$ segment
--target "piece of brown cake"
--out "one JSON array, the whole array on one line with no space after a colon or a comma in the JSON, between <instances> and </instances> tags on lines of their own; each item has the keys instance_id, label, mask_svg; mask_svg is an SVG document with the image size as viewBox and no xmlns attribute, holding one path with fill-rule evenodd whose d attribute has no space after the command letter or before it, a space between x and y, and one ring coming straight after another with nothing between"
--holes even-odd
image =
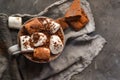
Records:
<instances>
[{"instance_id":1,"label":"piece of brown cake","mask_svg":"<svg viewBox=\"0 0 120 80\"><path fill-rule=\"evenodd\" d=\"M84 11L80 6L80 0L74 0L70 7L66 13L65 16L65 20L73 29L77 31L84 27L88 22L89 21L87 16Z\"/></svg>"},{"instance_id":2,"label":"piece of brown cake","mask_svg":"<svg viewBox=\"0 0 120 80\"><path fill-rule=\"evenodd\" d=\"M67 11L65 15L65 17L66 19L71 21L74 20L79 19L80 18L82 13L81 13L80 0L74 0L71 5L69 9Z\"/></svg>"},{"instance_id":3,"label":"piece of brown cake","mask_svg":"<svg viewBox=\"0 0 120 80\"><path fill-rule=\"evenodd\" d=\"M45 30L45 27L43 26L42 25L38 19L36 18L30 21L24 26L27 31L30 35L36 32L39 32L41 30Z\"/></svg>"},{"instance_id":4,"label":"piece of brown cake","mask_svg":"<svg viewBox=\"0 0 120 80\"><path fill-rule=\"evenodd\" d=\"M83 26L83 24L79 21L73 21L68 24L73 28L73 29L77 31L81 29Z\"/></svg>"},{"instance_id":5,"label":"piece of brown cake","mask_svg":"<svg viewBox=\"0 0 120 80\"><path fill-rule=\"evenodd\" d=\"M67 23L68 22L66 22L64 17L60 18L59 18L55 21L60 24L63 30L67 29L69 27Z\"/></svg>"},{"instance_id":6,"label":"piece of brown cake","mask_svg":"<svg viewBox=\"0 0 120 80\"><path fill-rule=\"evenodd\" d=\"M82 14L80 18L78 19L80 20L71 21L69 22L68 20L69 25L75 30L77 31L84 27L89 21L89 20L83 9L82 10Z\"/></svg>"},{"instance_id":7,"label":"piece of brown cake","mask_svg":"<svg viewBox=\"0 0 120 80\"><path fill-rule=\"evenodd\" d=\"M82 12L82 15L80 19L81 23L85 24L89 22L89 20L84 10L82 9L81 8Z\"/></svg>"}]
</instances>

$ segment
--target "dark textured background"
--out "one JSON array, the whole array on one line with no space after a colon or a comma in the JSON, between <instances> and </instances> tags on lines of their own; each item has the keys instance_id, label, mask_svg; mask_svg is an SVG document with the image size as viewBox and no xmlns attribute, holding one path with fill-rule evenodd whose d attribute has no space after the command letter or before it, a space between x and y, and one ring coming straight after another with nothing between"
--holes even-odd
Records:
<instances>
[{"instance_id":1,"label":"dark textured background","mask_svg":"<svg viewBox=\"0 0 120 80\"><path fill-rule=\"evenodd\" d=\"M120 80L120 41L119 43L120 39L120 0L88 0L90 3L91 8L94 16L96 25L96 29L95 33L101 34L107 41L107 43L104 48L101 52L94 60L91 65L87 68L81 73L72 77L72 80ZM0 0L0 13L5 13L9 15L16 13L24 13L35 14L39 12L44 9L44 8L57 0L4 0ZM11 33L14 37L13 38L13 40L17 39L15 38L17 34L15 31ZM35 2L39 1L39 4ZM13 31L12 29L11 31Z\"/></svg>"}]
</instances>

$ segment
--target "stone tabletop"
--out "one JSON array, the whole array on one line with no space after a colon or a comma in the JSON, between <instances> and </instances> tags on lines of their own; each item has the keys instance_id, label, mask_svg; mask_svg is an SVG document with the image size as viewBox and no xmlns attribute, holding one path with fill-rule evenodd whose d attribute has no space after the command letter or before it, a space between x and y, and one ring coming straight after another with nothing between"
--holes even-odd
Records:
<instances>
[{"instance_id":1,"label":"stone tabletop","mask_svg":"<svg viewBox=\"0 0 120 80\"><path fill-rule=\"evenodd\" d=\"M104 37L107 41L107 43L101 52L93 61L91 65L82 72L78 74L73 76L71 80L120 80L120 41L120 27L119 29L120 23L120 0L88 0L88 1L90 4L93 14L93 15L95 19L96 27L96 31L92 34L97 33ZM0 11L1 13L5 13L9 15L16 13L24 13L35 14L41 11L47 6L56 1L57 0L0 0ZM13 35L13 40L15 40L16 39L17 31L11 30L14 32L10 33ZM39 4L36 3L39 2Z\"/></svg>"}]
</instances>

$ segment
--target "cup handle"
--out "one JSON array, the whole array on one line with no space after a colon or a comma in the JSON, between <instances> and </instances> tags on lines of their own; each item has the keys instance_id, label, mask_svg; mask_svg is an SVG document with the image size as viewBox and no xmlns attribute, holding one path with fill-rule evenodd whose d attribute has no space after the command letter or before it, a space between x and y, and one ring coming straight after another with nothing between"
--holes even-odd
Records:
<instances>
[{"instance_id":1,"label":"cup handle","mask_svg":"<svg viewBox=\"0 0 120 80\"><path fill-rule=\"evenodd\" d=\"M9 48L8 50L9 54L14 55L22 53L21 52L18 44L14 45L10 47Z\"/></svg>"}]
</instances>

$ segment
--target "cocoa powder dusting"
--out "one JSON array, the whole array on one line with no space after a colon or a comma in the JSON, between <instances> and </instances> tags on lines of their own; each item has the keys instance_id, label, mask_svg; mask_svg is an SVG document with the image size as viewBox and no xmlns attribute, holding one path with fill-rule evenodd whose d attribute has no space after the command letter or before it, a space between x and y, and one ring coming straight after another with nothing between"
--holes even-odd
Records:
<instances>
[{"instance_id":1,"label":"cocoa powder dusting","mask_svg":"<svg viewBox=\"0 0 120 80\"><path fill-rule=\"evenodd\" d=\"M27 45L30 43L27 41L24 43L22 44L26 47L24 48L27 48Z\"/></svg>"},{"instance_id":2,"label":"cocoa powder dusting","mask_svg":"<svg viewBox=\"0 0 120 80\"><path fill-rule=\"evenodd\" d=\"M34 47L34 45L31 39L29 39L30 45L33 49Z\"/></svg>"},{"instance_id":3,"label":"cocoa powder dusting","mask_svg":"<svg viewBox=\"0 0 120 80\"><path fill-rule=\"evenodd\" d=\"M63 43L64 43L63 40L64 42L64 38L63 34L60 29L55 33L54 34L54 35L58 35Z\"/></svg>"},{"instance_id":4,"label":"cocoa powder dusting","mask_svg":"<svg viewBox=\"0 0 120 80\"><path fill-rule=\"evenodd\" d=\"M47 47L48 48L49 48L50 40L50 34L47 33L49 32L44 32L44 33L47 37L47 41L46 42L43 46Z\"/></svg>"},{"instance_id":5,"label":"cocoa powder dusting","mask_svg":"<svg viewBox=\"0 0 120 80\"><path fill-rule=\"evenodd\" d=\"M39 39L40 35L36 33L37 34L33 34L33 39L34 43L37 43Z\"/></svg>"}]
</instances>

